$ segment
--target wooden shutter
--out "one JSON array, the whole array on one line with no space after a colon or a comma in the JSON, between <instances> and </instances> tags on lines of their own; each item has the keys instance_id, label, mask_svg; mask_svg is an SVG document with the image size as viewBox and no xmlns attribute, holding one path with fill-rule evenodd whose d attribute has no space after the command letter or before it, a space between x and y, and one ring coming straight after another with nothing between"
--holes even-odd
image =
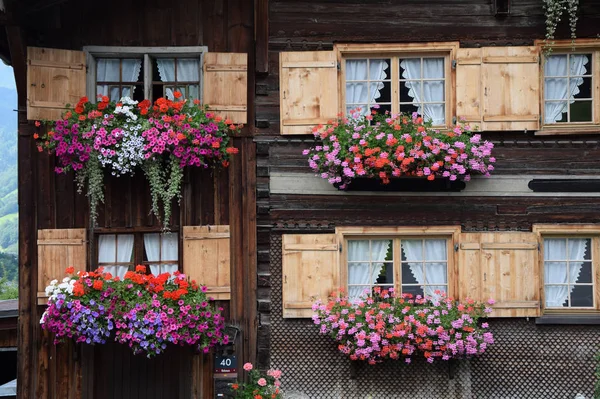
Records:
<instances>
[{"instance_id":1,"label":"wooden shutter","mask_svg":"<svg viewBox=\"0 0 600 399\"><path fill-rule=\"evenodd\" d=\"M283 276L283 318L306 318L313 316L312 305L315 298L326 300L334 288L339 287L339 248L336 234L288 234L283 236L282 268Z\"/></svg>"},{"instance_id":2,"label":"wooden shutter","mask_svg":"<svg viewBox=\"0 0 600 399\"><path fill-rule=\"evenodd\" d=\"M482 301L486 301L491 298L496 301L491 317L535 317L540 315L539 269L538 256L539 252L537 238L534 233L508 232L487 232L485 233L464 233L459 236L458 276L459 280L459 298L463 299L467 297Z\"/></svg>"},{"instance_id":3,"label":"wooden shutter","mask_svg":"<svg viewBox=\"0 0 600 399\"><path fill-rule=\"evenodd\" d=\"M28 47L27 94L27 116L29 120L55 120L60 118L67 104L76 104L86 93L86 65L84 52L58 49Z\"/></svg>"},{"instance_id":4,"label":"wooden shutter","mask_svg":"<svg viewBox=\"0 0 600 399\"><path fill-rule=\"evenodd\" d=\"M203 103L209 105L209 109L226 119L230 119L234 123L239 124L243 124L247 123L247 100L248 96L247 83L247 74L248 58L246 53L209 53L204 54L203 79Z\"/></svg>"},{"instance_id":5,"label":"wooden shutter","mask_svg":"<svg viewBox=\"0 0 600 399\"><path fill-rule=\"evenodd\" d=\"M280 102L281 134L312 134L312 127L337 118L338 108L338 74L336 53L332 51L312 51L308 52L280 52Z\"/></svg>"},{"instance_id":6,"label":"wooden shutter","mask_svg":"<svg viewBox=\"0 0 600 399\"><path fill-rule=\"evenodd\" d=\"M38 244L37 280L38 304L44 304L48 301L44 290L52 280L56 279L60 281L65 277L65 268L73 266L76 271L85 271L87 266L87 250L86 229L46 229L44 230L38 230L38 235L37 246Z\"/></svg>"},{"instance_id":7,"label":"wooden shutter","mask_svg":"<svg viewBox=\"0 0 600 399\"><path fill-rule=\"evenodd\" d=\"M230 230L228 225L218 226L183 226L183 273L200 284L207 286L209 295L215 299L222 300L229 300L231 291L230 274Z\"/></svg>"},{"instance_id":8,"label":"wooden shutter","mask_svg":"<svg viewBox=\"0 0 600 399\"><path fill-rule=\"evenodd\" d=\"M539 48L535 46L525 47L486 47L479 49L459 49L457 56L456 89L458 119L463 118L475 125L479 125L482 130L495 130L499 131L518 130L538 130L540 123L540 94L539 65L540 59ZM478 76L481 82L476 82Z\"/></svg>"}]
</instances>

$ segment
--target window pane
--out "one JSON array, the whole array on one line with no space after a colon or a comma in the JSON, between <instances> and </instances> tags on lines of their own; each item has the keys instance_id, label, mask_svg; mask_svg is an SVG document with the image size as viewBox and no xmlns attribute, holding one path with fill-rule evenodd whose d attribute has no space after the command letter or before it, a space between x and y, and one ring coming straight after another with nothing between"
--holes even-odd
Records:
<instances>
[{"instance_id":1,"label":"window pane","mask_svg":"<svg viewBox=\"0 0 600 399\"><path fill-rule=\"evenodd\" d=\"M369 248L369 240L348 240L348 262L359 261L370 261Z\"/></svg>"},{"instance_id":2,"label":"window pane","mask_svg":"<svg viewBox=\"0 0 600 399\"><path fill-rule=\"evenodd\" d=\"M568 78L545 78L544 96L545 100L560 100L568 98L567 92L568 82Z\"/></svg>"},{"instance_id":3,"label":"window pane","mask_svg":"<svg viewBox=\"0 0 600 399\"><path fill-rule=\"evenodd\" d=\"M116 235L112 234L107 234L98 236L98 262L101 263L116 262Z\"/></svg>"},{"instance_id":4,"label":"window pane","mask_svg":"<svg viewBox=\"0 0 600 399\"><path fill-rule=\"evenodd\" d=\"M570 106L570 122L588 122L592 120L592 101L574 101Z\"/></svg>"},{"instance_id":5,"label":"window pane","mask_svg":"<svg viewBox=\"0 0 600 399\"><path fill-rule=\"evenodd\" d=\"M439 294L436 294L436 291L439 291L440 295L442 293L446 293L447 295L447 286L445 285L440 285L436 286L426 286L425 293L427 296L434 297L438 297Z\"/></svg>"},{"instance_id":6,"label":"window pane","mask_svg":"<svg viewBox=\"0 0 600 399\"><path fill-rule=\"evenodd\" d=\"M402 249L405 260L410 261L424 261L423 252L423 240L402 240Z\"/></svg>"},{"instance_id":7,"label":"window pane","mask_svg":"<svg viewBox=\"0 0 600 399\"><path fill-rule=\"evenodd\" d=\"M371 104L376 103L383 103L391 101L391 82L378 82L376 83L370 83L369 86L370 93L369 94L370 97L369 100Z\"/></svg>"},{"instance_id":8,"label":"window pane","mask_svg":"<svg viewBox=\"0 0 600 399\"><path fill-rule=\"evenodd\" d=\"M386 112L391 113L391 104L381 104L378 109L371 107L372 112L373 111L375 111L379 114L385 114Z\"/></svg>"},{"instance_id":9,"label":"window pane","mask_svg":"<svg viewBox=\"0 0 600 399\"><path fill-rule=\"evenodd\" d=\"M544 68L544 76L567 76L567 55L554 55L546 58L546 62Z\"/></svg>"},{"instance_id":10,"label":"window pane","mask_svg":"<svg viewBox=\"0 0 600 399\"><path fill-rule=\"evenodd\" d=\"M199 88L199 86L197 85L190 85L186 88L188 88L188 92L186 98L191 99L200 99Z\"/></svg>"},{"instance_id":11,"label":"window pane","mask_svg":"<svg viewBox=\"0 0 600 399\"><path fill-rule=\"evenodd\" d=\"M568 239L568 250L569 254L568 256L568 260L591 260L591 255L589 250L591 239Z\"/></svg>"},{"instance_id":12,"label":"window pane","mask_svg":"<svg viewBox=\"0 0 600 399\"><path fill-rule=\"evenodd\" d=\"M577 285L573 287L571 294L571 306L576 307L592 307L594 303L593 300L593 286L589 285Z\"/></svg>"},{"instance_id":13,"label":"window pane","mask_svg":"<svg viewBox=\"0 0 600 399\"><path fill-rule=\"evenodd\" d=\"M393 263L385 262L381 268L378 276L376 276L376 279L375 283L378 284L392 284L394 283L393 274ZM377 267L381 264L376 264L373 266Z\"/></svg>"},{"instance_id":14,"label":"window pane","mask_svg":"<svg viewBox=\"0 0 600 399\"><path fill-rule=\"evenodd\" d=\"M592 97L592 77L583 77L581 78L572 78L569 80L570 84L570 93L573 98L584 98L588 99Z\"/></svg>"},{"instance_id":15,"label":"window pane","mask_svg":"<svg viewBox=\"0 0 600 399\"><path fill-rule=\"evenodd\" d=\"M158 71L160 79L158 80L165 82L175 82L175 60L172 58L157 58L156 61Z\"/></svg>"},{"instance_id":16,"label":"window pane","mask_svg":"<svg viewBox=\"0 0 600 399\"><path fill-rule=\"evenodd\" d=\"M427 79L444 78L444 58L425 58L423 61L423 77Z\"/></svg>"},{"instance_id":17,"label":"window pane","mask_svg":"<svg viewBox=\"0 0 600 399\"><path fill-rule=\"evenodd\" d=\"M546 307L569 307L568 300L569 289L567 285L546 285L545 289Z\"/></svg>"},{"instance_id":18,"label":"window pane","mask_svg":"<svg viewBox=\"0 0 600 399\"><path fill-rule=\"evenodd\" d=\"M447 263L425 263L425 284L447 284Z\"/></svg>"},{"instance_id":19,"label":"window pane","mask_svg":"<svg viewBox=\"0 0 600 399\"><path fill-rule=\"evenodd\" d=\"M410 58L408 59L400 59L400 79L421 79L421 58Z\"/></svg>"},{"instance_id":20,"label":"window pane","mask_svg":"<svg viewBox=\"0 0 600 399\"><path fill-rule=\"evenodd\" d=\"M369 59L369 80L376 81L389 80L390 78L389 69L390 71L390 64L391 64L389 59Z\"/></svg>"},{"instance_id":21,"label":"window pane","mask_svg":"<svg viewBox=\"0 0 600 399\"><path fill-rule=\"evenodd\" d=\"M124 262L133 262L133 256L134 234L121 234L117 236L117 262L123 263Z\"/></svg>"},{"instance_id":22,"label":"window pane","mask_svg":"<svg viewBox=\"0 0 600 399\"><path fill-rule=\"evenodd\" d=\"M142 65L142 59L124 59L121 61L122 75L122 80L120 81L127 82L134 82L141 81L140 76L141 69Z\"/></svg>"},{"instance_id":23,"label":"window pane","mask_svg":"<svg viewBox=\"0 0 600 399\"><path fill-rule=\"evenodd\" d=\"M408 286L402 285L402 293L406 293L411 294L414 296L420 295L423 296L424 294L423 288L420 286Z\"/></svg>"},{"instance_id":24,"label":"window pane","mask_svg":"<svg viewBox=\"0 0 600 399\"><path fill-rule=\"evenodd\" d=\"M429 239L425 241L425 256L427 260L434 261L447 261L447 253L446 240L442 239Z\"/></svg>"},{"instance_id":25,"label":"window pane","mask_svg":"<svg viewBox=\"0 0 600 399\"><path fill-rule=\"evenodd\" d=\"M423 102L444 102L444 81L423 81Z\"/></svg>"},{"instance_id":26,"label":"window pane","mask_svg":"<svg viewBox=\"0 0 600 399\"><path fill-rule=\"evenodd\" d=\"M546 284L557 284L568 283L567 272L567 262L545 262L544 280Z\"/></svg>"},{"instance_id":27,"label":"window pane","mask_svg":"<svg viewBox=\"0 0 600 399\"><path fill-rule=\"evenodd\" d=\"M97 58L96 70L97 80L99 82L120 82L120 59L115 59Z\"/></svg>"},{"instance_id":28,"label":"window pane","mask_svg":"<svg viewBox=\"0 0 600 399\"><path fill-rule=\"evenodd\" d=\"M392 260L393 258L391 252L391 246L392 240L371 240L371 254L370 261L377 261Z\"/></svg>"},{"instance_id":29,"label":"window pane","mask_svg":"<svg viewBox=\"0 0 600 399\"><path fill-rule=\"evenodd\" d=\"M400 82L400 102L406 102L411 103L414 101L421 102L417 100L422 98L422 81L411 81L407 82Z\"/></svg>"},{"instance_id":30,"label":"window pane","mask_svg":"<svg viewBox=\"0 0 600 399\"><path fill-rule=\"evenodd\" d=\"M564 101L565 102L546 102L544 111L545 115L545 123L567 122L567 116L568 102Z\"/></svg>"},{"instance_id":31,"label":"window pane","mask_svg":"<svg viewBox=\"0 0 600 399\"><path fill-rule=\"evenodd\" d=\"M345 70L346 77L346 81L363 80L361 81L367 80L367 59L350 59L346 61L346 72Z\"/></svg>"},{"instance_id":32,"label":"window pane","mask_svg":"<svg viewBox=\"0 0 600 399\"><path fill-rule=\"evenodd\" d=\"M173 233L169 233L162 235L161 260L164 261L169 261L178 260L178 235Z\"/></svg>"},{"instance_id":33,"label":"window pane","mask_svg":"<svg viewBox=\"0 0 600 399\"><path fill-rule=\"evenodd\" d=\"M177 75L176 77L177 81L185 81L190 82L195 81L199 81L199 59L177 59Z\"/></svg>"},{"instance_id":34,"label":"window pane","mask_svg":"<svg viewBox=\"0 0 600 399\"><path fill-rule=\"evenodd\" d=\"M592 262L571 262L570 266L573 270L574 283L593 283L592 268ZM577 274L577 270L580 270L577 277L574 276Z\"/></svg>"},{"instance_id":35,"label":"window pane","mask_svg":"<svg viewBox=\"0 0 600 399\"><path fill-rule=\"evenodd\" d=\"M418 106L411 104L400 104L400 111L404 113L406 113L410 115L415 112L419 113L419 109Z\"/></svg>"},{"instance_id":36,"label":"window pane","mask_svg":"<svg viewBox=\"0 0 600 399\"><path fill-rule=\"evenodd\" d=\"M431 121L433 125L441 125L445 124L445 111L444 113L445 108L444 104L424 104L423 108L424 110L424 119L427 121Z\"/></svg>"},{"instance_id":37,"label":"window pane","mask_svg":"<svg viewBox=\"0 0 600 399\"><path fill-rule=\"evenodd\" d=\"M348 263L348 284L372 284L370 269L370 264L365 262L357 263Z\"/></svg>"},{"instance_id":38,"label":"window pane","mask_svg":"<svg viewBox=\"0 0 600 399\"><path fill-rule=\"evenodd\" d=\"M570 69L570 76L585 75L591 75L592 71L592 61L593 57L589 54L580 54L576 55L570 55L569 59Z\"/></svg>"},{"instance_id":39,"label":"window pane","mask_svg":"<svg viewBox=\"0 0 600 399\"><path fill-rule=\"evenodd\" d=\"M420 283L418 282L413 273L413 269L418 275L422 275L423 263L413 263L411 266L407 263L402 263L401 269L402 284L416 284Z\"/></svg>"},{"instance_id":40,"label":"window pane","mask_svg":"<svg viewBox=\"0 0 600 399\"><path fill-rule=\"evenodd\" d=\"M545 238L544 241L544 260L566 260L567 258L566 252L567 248L566 239L562 238Z\"/></svg>"},{"instance_id":41,"label":"window pane","mask_svg":"<svg viewBox=\"0 0 600 399\"><path fill-rule=\"evenodd\" d=\"M358 83L346 83L346 102L348 105L353 104L364 104L368 103L369 99L368 83Z\"/></svg>"}]
</instances>

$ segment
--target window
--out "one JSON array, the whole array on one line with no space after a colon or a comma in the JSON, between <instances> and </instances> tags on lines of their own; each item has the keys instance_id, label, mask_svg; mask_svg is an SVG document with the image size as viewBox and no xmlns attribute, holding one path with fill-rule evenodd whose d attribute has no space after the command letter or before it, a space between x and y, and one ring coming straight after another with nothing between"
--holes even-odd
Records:
<instances>
[{"instance_id":1,"label":"window","mask_svg":"<svg viewBox=\"0 0 600 399\"><path fill-rule=\"evenodd\" d=\"M571 237L567 238L544 238L544 282L545 304L546 308L595 308L594 291L594 260L592 254L592 238Z\"/></svg>"},{"instance_id":2,"label":"window","mask_svg":"<svg viewBox=\"0 0 600 399\"><path fill-rule=\"evenodd\" d=\"M367 239L360 237L348 237L346 241L347 245L346 257L347 261L347 284L349 296L354 299L376 286L387 287L393 287L398 291L415 295L435 296L436 291L449 293L448 272L449 268L448 239L444 238L382 237Z\"/></svg>"},{"instance_id":3,"label":"window","mask_svg":"<svg viewBox=\"0 0 600 399\"><path fill-rule=\"evenodd\" d=\"M544 124L554 124L584 122L590 123L594 120L593 69L593 57L591 53L571 53L552 55L546 58L544 69Z\"/></svg>"},{"instance_id":4,"label":"window","mask_svg":"<svg viewBox=\"0 0 600 399\"><path fill-rule=\"evenodd\" d=\"M88 55L88 97L94 99L99 95L104 95L109 97L111 101L117 101L124 96L128 96L136 100L140 101L146 98L153 100L163 96L173 100L173 91L180 91L185 98L200 99L202 82L201 76L202 64L202 55L206 50L202 47L145 48L127 47L114 48L106 47L89 46L84 49Z\"/></svg>"},{"instance_id":5,"label":"window","mask_svg":"<svg viewBox=\"0 0 600 399\"><path fill-rule=\"evenodd\" d=\"M149 266L147 272L157 275L167 272L172 273L178 269L179 242L177 234L171 233L166 234L152 233L137 233L133 234L98 234L98 246L97 267L103 267L105 272L123 278L127 271L133 270L135 265L142 264Z\"/></svg>"},{"instance_id":6,"label":"window","mask_svg":"<svg viewBox=\"0 0 600 399\"><path fill-rule=\"evenodd\" d=\"M446 77L444 57L394 57L392 58L355 58L345 60L345 80L346 112L360 108L360 112L364 115L370 114L372 110L376 109L380 112L396 113L401 112L411 114L415 112L429 121L438 126L446 124L446 106L445 87ZM397 71L395 75L392 71Z\"/></svg>"}]
</instances>

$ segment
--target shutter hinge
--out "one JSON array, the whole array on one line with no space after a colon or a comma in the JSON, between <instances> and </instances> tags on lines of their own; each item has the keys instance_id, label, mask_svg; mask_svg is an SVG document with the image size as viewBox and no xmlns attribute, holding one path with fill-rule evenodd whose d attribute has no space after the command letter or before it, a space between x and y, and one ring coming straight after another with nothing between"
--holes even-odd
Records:
<instances>
[{"instance_id":1,"label":"shutter hinge","mask_svg":"<svg viewBox=\"0 0 600 399\"><path fill-rule=\"evenodd\" d=\"M457 117L455 116L453 116L452 119L452 124L455 125L456 125L457 121Z\"/></svg>"},{"instance_id":2,"label":"shutter hinge","mask_svg":"<svg viewBox=\"0 0 600 399\"><path fill-rule=\"evenodd\" d=\"M337 60L336 66L338 71L341 71L341 63L338 61Z\"/></svg>"},{"instance_id":3,"label":"shutter hinge","mask_svg":"<svg viewBox=\"0 0 600 399\"><path fill-rule=\"evenodd\" d=\"M456 69L457 65L457 60L452 60L451 65L452 69Z\"/></svg>"},{"instance_id":4,"label":"shutter hinge","mask_svg":"<svg viewBox=\"0 0 600 399\"><path fill-rule=\"evenodd\" d=\"M457 244L455 244L454 247L455 252L458 252L459 248L459 245Z\"/></svg>"},{"instance_id":5,"label":"shutter hinge","mask_svg":"<svg viewBox=\"0 0 600 399\"><path fill-rule=\"evenodd\" d=\"M538 248L537 246L538 251L541 251L541 246L539 242L538 243Z\"/></svg>"},{"instance_id":6,"label":"shutter hinge","mask_svg":"<svg viewBox=\"0 0 600 399\"><path fill-rule=\"evenodd\" d=\"M342 245L340 242L339 247L339 251L341 254L342 250Z\"/></svg>"}]
</instances>

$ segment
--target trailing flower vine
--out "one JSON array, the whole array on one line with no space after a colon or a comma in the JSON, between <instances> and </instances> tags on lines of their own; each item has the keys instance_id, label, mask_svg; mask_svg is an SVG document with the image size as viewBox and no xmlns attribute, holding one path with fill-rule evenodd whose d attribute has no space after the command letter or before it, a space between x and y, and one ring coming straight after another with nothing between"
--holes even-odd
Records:
<instances>
[{"instance_id":1,"label":"trailing flower vine","mask_svg":"<svg viewBox=\"0 0 600 399\"><path fill-rule=\"evenodd\" d=\"M569 19L570 35L572 40L576 40L576 27L578 18L577 13L579 5L579 0L544 0L544 8L546 20L545 52L548 56L551 52L555 37L555 33L559 22L560 22L565 10L567 11Z\"/></svg>"},{"instance_id":2,"label":"trailing flower vine","mask_svg":"<svg viewBox=\"0 0 600 399\"><path fill-rule=\"evenodd\" d=\"M238 132L241 127L212 113L197 101L182 100L180 92L174 92L174 100L159 98L152 105L149 100L139 102L125 96L118 103L110 102L107 96L99 96L99 102L93 103L84 97L59 120L47 123L49 128L43 133L34 135L39 151L45 150L57 156L56 173L74 172L79 192L87 187L92 225L96 223L98 205L104 201L104 179L105 171L116 177L133 176L138 169L142 170L149 182L152 204L151 211L168 231L173 201L181 197L183 169L188 166L205 168L212 167L227 167L231 156L239 151L230 146L230 134Z\"/></svg>"}]
</instances>

